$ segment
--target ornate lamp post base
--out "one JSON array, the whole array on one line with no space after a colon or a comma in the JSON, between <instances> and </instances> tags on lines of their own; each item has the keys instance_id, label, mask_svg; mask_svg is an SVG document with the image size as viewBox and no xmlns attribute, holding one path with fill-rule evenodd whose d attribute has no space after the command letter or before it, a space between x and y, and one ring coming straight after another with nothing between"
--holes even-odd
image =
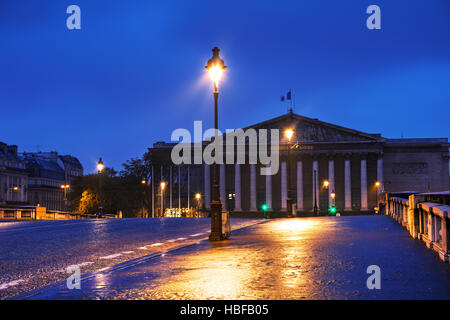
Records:
<instances>
[{"instance_id":1,"label":"ornate lamp post base","mask_svg":"<svg viewBox=\"0 0 450 320\"><path fill-rule=\"evenodd\" d=\"M220 241L225 239L225 235L223 234L222 227L222 205L220 201L213 200L211 203L211 233L209 237L210 242L211 241Z\"/></svg>"}]
</instances>

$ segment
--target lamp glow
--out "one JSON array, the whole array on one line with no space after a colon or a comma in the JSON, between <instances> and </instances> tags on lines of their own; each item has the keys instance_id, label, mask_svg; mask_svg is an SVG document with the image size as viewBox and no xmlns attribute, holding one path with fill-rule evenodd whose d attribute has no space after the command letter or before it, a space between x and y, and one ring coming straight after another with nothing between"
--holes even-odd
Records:
<instances>
[{"instance_id":1,"label":"lamp glow","mask_svg":"<svg viewBox=\"0 0 450 320\"><path fill-rule=\"evenodd\" d=\"M288 130L287 128L284 132L285 137L287 138L289 142L290 142L294 134L294 130L290 128Z\"/></svg>"},{"instance_id":2,"label":"lamp glow","mask_svg":"<svg viewBox=\"0 0 450 320\"><path fill-rule=\"evenodd\" d=\"M217 91L218 85L221 78L226 68L225 64L224 66L224 61L220 58L219 53L220 49L217 47L212 48L213 53L213 57L208 61L206 68L209 72L211 79L213 82L215 87L215 91Z\"/></svg>"},{"instance_id":3,"label":"lamp glow","mask_svg":"<svg viewBox=\"0 0 450 320\"><path fill-rule=\"evenodd\" d=\"M97 165L97 169L100 174L102 172L104 168L104 164L101 157L100 157L98 162Z\"/></svg>"}]
</instances>

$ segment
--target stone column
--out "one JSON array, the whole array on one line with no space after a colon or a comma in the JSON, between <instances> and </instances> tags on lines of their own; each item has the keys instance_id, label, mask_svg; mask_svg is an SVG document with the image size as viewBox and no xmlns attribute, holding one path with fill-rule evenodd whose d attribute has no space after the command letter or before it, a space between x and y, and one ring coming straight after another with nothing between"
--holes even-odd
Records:
<instances>
[{"instance_id":1,"label":"stone column","mask_svg":"<svg viewBox=\"0 0 450 320\"><path fill-rule=\"evenodd\" d=\"M345 211L351 211L352 209L351 185L351 160L349 155L346 155L345 160L345 207Z\"/></svg>"},{"instance_id":2,"label":"stone column","mask_svg":"<svg viewBox=\"0 0 450 320\"><path fill-rule=\"evenodd\" d=\"M250 164L250 211L257 211L257 207L256 190L256 165L254 164Z\"/></svg>"},{"instance_id":3,"label":"stone column","mask_svg":"<svg viewBox=\"0 0 450 320\"><path fill-rule=\"evenodd\" d=\"M319 181L319 174L318 167L319 167L317 158L314 158L313 161L313 173L312 171L313 177L313 200L312 198L313 203L312 205L314 211L314 205L316 202L318 210L319 210L320 206L319 192L320 188ZM314 195L315 192L315 197ZM315 171L315 175L314 173Z\"/></svg>"},{"instance_id":4,"label":"stone column","mask_svg":"<svg viewBox=\"0 0 450 320\"><path fill-rule=\"evenodd\" d=\"M210 165L206 164L204 164L204 201L205 209L210 210L211 197L211 193L210 172ZM179 189L180 188L180 184L181 178L179 175L178 180L179 180L178 184Z\"/></svg>"},{"instance_id":5,"label":"stone column","mask_svg":"<svg viewBox=\"0 0 450 320\"><path fill-rule=\"evenodd\" d=\"M377 165L377 181L381 183L381 186L383 186L383 154L381 153L378 154ZM380 188L379 190L381 193L382 189L381 191L382 188Z\"/></svg>"},{"instance_id":6,"label":"stone column","mask_svg":"<svg viewBox=\"0 0 450 320\"><path fill-rule=\"evenodd\" d=\"M329 183L328 193L329 197L329 206L333 205L333 200L331 196L331 194L334 190L335 193L335 179L334 160L334 156L330 154L329 159L328 169L329 177L328 179Z\"/></svg>"},{"instance_id":7,"label":"stone column","mask_svg":"<svg viewBox=\"0 0 450 320\"><path fill-rule=\"evenodd\" d=\"M450 252L449 248L448 247L448 242L447 227L448 219L447 219L444 217L440 217L441 221L441 230L442 244L442 248L445 253L449 254Z\"/></svg>"},{"instance_id":8,"label":"stone column","mask_svg":"<svg viewBox=\"0 0 450 320\"><path fill-rule=\"evenodd\" d=\"M366 155L361 155L361 210L363 211L367 211L368 209L368 200L367 179L367 164Z\"/></svg>"},{"instance_id":9,"label":"stone column","mask_svg":"<svg viewBox=\"0 0 450 320\"><path fill-rule=\"evenodd\" d=\"M266 175L266 205L268 206L268 210L271 211L272 209L272 175Z\"/></svg>"},{"instance_id":10,"label":"stone column","mask_svg":"<svg viewBox=\"0 0 450 320\"><path fill-rule=\"evenodd\" d=\"M220 164L220 202L221 200L223 210L227 210L226 193L225 182L226 184L225 177L225 166L224 164Z\"/></svg>"},{"instance_id":11,"label":"stone column","mask_svg":"<svg viewBox=\"0 0 450 320\"><path fill-rule=\"evenodd\" d=\"M299 211L303 211L304 207L303 200L303 164L301 160L298 160L297 163L297 210Z\"/></svg>"},{"instance_id":12,"label":"stone column","mask_svg":"<svg viewBox=\"0 0 450 320\"><path fill-rule=\"evenodd\" d=\"M287 166L286 161L282 161L281 166L281 205L282 211L286 211L287 209Z\"/></svg>"},{"instance_id":13,"label":"stone column","mask_svg":"<svg viewBox=\"0 0 450 320\"><path fill-rule=\"evenodd\" d=\"M427 215L428 217L428 235L427 235L430 242L431 243L435 241L435 237L434 220L432 212L432 211L431 207ZM430 248L432 246L431 244Z\"/></svg>"},{"instance_id":14,"label":"stone column","mask_svg":"<svg viewBox=\"0 0 450 320\"><path fill-rule=\"evenodd\" d=\"M242 211L241 202L241 182L240 169L240 165L241 164L237 163L235 165L235 207L234 211L238 212Z\"/></svg>"}]
</instances>

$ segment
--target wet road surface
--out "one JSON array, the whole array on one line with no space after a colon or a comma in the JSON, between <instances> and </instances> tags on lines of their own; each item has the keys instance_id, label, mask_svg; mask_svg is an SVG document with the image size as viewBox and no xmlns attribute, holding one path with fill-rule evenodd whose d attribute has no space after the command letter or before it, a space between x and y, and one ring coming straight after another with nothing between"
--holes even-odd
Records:
<instances>
[{"instance_id":1,"label":"wet road surface","mask_svg":"<svg viewBox=\"0 0 450 320\"><path fill-rule=\"evenodd\" d=\"M83 277L80 290L68 290L64 282L16 297L32 299L450 299L450 268L448 264L441 262L434 252L426 248L422 242L410 238L406 230L387 216L361 216L357 217L333 217L280 219L252 225L235 231L230 240L214 243L204 241L167 251L160 251L146 257L125 262L103 271L88 274ZM369 275L366 271L369 265L378 265L381 270L381 290L369 290L365 284Z\"/></svg>"},{"instance_id":2,"label":"wet road surface","mask_svg":"<svg viewBox=\"0 0 450 320\"><path fill-rule=\"evenodd\" d=\"M155 218L153 219L104 219L92 220L9 222L0 223L0 300L8 297L60 281L67 278L66 268L71 265L78 265L83 273L91 272L152 253L191 243L206 238L210 230L210 218ZM232 229L258 222L252 219L232 219Z\"/></svg>"}]
</instances>

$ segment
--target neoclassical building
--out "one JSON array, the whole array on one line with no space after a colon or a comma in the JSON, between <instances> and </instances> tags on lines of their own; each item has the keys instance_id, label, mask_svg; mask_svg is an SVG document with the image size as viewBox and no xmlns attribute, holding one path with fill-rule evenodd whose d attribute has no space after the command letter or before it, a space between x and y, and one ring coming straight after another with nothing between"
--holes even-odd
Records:
<instances>
[{"instance_id":1,"label":"neoclassical building","mask_svg":"<svg viewBox=\"0 0 450 320\"><path fill-rule=\"evenodd\" d=\"M346 128L289 112L279 117L255 124L244 129L280 129L280 167L276 175L261 175L261 164L220 164L220 195L224 210L248 212L261 211L262 204L267 204L270 210L282 212L287 210L287 197L291 198L296 206L299 214L308 214L313 211L315 204L320 212L327 212L330 205L335 205L341 213L362 212L372 212L377 204L377 198L383 189L390 192L409 191L438 191L449 190L449 144L447 138L411 139L388 139L379 134L372 134ZM202 203L208 211L211 199L213 174L211 165L201 164L189 165L189 192L180 184L183 206L187 206L187 199L191 199L196 192L201 192L203 199ZM175 170L170 157L170 152L175 144L171 143L158 142L149 150L152 155L153 163L161 168L161 172ZM291 128L295 133L290 142L282 134L286 128ZM153 176L156 181L162 177L167 181L168 176L163 174ZM181 165L180 171L185 173L188 165ZM323 186L326 180L329 187ZM203 142L203 148L209 143Z\"/></svg>"},{"instance_id":2,"label":"neoclassical building","mask_svg":"<svg viewBox=\"0 0 450 320\"><path fill-rule=\"evenodd\" d=\"M6 143L0 142L0 206L11 205L23 205L27 203L28 197L28 190L27 186L28 182L28 174L25 163L18 155L18 147L15 145L7 145Z\"/></svg>"}]
</instances>

